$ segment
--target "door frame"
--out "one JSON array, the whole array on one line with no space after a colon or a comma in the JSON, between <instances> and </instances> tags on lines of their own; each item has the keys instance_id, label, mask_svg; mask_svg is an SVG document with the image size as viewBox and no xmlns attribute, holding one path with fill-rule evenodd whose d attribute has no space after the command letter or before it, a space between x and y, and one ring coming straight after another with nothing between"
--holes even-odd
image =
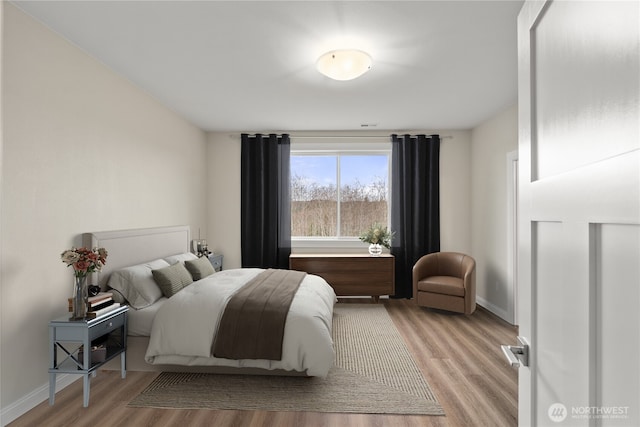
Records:
<instances>
[{"instance_id":1,"label":"door frame","mask_svg":"<svg viewBox=\"0 0 640 427\"><path fill-rule=\"evenodd\" d=\"M518 265L518 215L519 211L518 206L518 150L507 153L506 157L507 205L506 226L507 224L507 266L508 300L509 302L507 315L510 322L514 325L519 325L517 304L518 300L518 278L517 274L518 270L517 263Z\"/></svg>"}]
</instances>

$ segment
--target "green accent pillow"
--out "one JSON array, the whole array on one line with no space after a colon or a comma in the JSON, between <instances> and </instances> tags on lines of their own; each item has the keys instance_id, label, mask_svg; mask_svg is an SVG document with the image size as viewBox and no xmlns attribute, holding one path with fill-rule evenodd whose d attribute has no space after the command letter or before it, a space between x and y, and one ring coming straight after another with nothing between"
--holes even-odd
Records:
<instances>
[{"instance_id":1,"label":"green accent pillow","mask_svg":"<svg viewBox=\"0 0 640 427\"><path fill-rule=\"evenodd\" d=\"M169 298L193 282L191 275L182 263L179 262L170 266L155 270L152 270L153 277L165 297Z\"/></svg>"},{"instance_id":2,"label":"green accent pillow","mask_svg":"<svg viewBox=\"0 0 640 427\"><path fill-rule=\"evenodd\" d=\"M215 273L215 270L212 265L210 261L206 256L203 256L194 260L185 260L184 264L186 268L190 273L194 281L196 281L211 275Z\"/></svg>"}]
</instances>

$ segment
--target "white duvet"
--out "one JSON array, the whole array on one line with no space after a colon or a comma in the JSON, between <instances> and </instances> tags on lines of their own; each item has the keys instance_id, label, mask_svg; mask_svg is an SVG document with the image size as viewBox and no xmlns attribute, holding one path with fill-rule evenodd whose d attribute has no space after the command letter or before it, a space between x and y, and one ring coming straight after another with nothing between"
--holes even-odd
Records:
<instances>
[{"instance_id":1,"label":"white duvet","mask_svg":"<svg viewBox=\"0 0 640 427\"><path fill-rule=\"evenodd\" d=\"M337 298L333 290L320 276L306 275L292 302L285 326L282 361L244 359L234 360L212 357L211 350L214 336L226 304L232 294L263 270L252 268L225 270L191 284L167 300L158 311L153 322L145 360L152 364L169 364L260 368L270 370L279 369L302 372L306 371L307 375L325 377L334 362L334 350L331 334L333 310Z\"/></svg>"}]
</instances>

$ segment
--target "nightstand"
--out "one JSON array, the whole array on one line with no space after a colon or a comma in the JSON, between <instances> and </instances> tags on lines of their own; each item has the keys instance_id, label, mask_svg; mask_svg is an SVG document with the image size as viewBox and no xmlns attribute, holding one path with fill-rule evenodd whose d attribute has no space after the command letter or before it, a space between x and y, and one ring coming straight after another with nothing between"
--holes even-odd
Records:
<instances>
[{"instance_id":1,"label":"nightstand","mask_svg":"<svg viewBox=\"0 0 640 427\"><path fill-rule=\"evenodd\" d=\"M56 375L60 373L83 375L83 406L87 407L89 402L90 382L89 375L95 376L97 369L110 360L119 355L121 359L121 377L126 378L126 353L127 319L128 306L122 306L93 319L71 320L68 315L49 322L49 355L50 363L49 404L53 406L55 395ZM108 338L106 348L106 355L103 361L91 363L92 351L85 351L91 349L92 341L103 337L119 329L119 335L116 340L116 334L111 334ZM66 355L62 361L58 362L58 349ZM84 350L82 360L80 360L79 354L80 344Z\"/></svg>"},{"instance_id":2,"label":"nightstand","mask_svg":"<svg viewBox=\"0 0 640 427\"><path fill-rule=\"evenodd\" d=\"M215 271L217 272L222 270L223 256L222 254L209 254L208 258L214 268Z\"/></svg>"}]
</instances>

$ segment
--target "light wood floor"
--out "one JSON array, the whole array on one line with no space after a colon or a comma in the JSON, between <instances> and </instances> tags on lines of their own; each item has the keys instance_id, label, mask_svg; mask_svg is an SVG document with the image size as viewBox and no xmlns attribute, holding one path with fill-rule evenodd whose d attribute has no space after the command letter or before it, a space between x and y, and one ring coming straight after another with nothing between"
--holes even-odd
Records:
<instances>
[{"instance_id":1,"label":"light wood floor","mask_svg":"<svg viewBox=\"0 0 640 427\"><path fill-rule=\"evenodd\" d=\"M418 307L410 300L381 300L403 336L415 360L444 410L447 416L405 416L285 412L246 411L179 410L128 408L127 403L147 386L157 374L152 372L127 372L127 379L121 379L119 371L101 371L91 381L90 406L82 408L82 381L77 381L56 394L56 404L51 408L46 401L11 423L11 427L26 426L155 426L275 426L279 427L328 426L368 427L373 426L517 426L517 371L508 366L500 350L500 344L516 344L517 329L480 308L471 316L457 315ZM340 303L363 302L367 300L346 299Z\"/></svg>"}]
</instances>

